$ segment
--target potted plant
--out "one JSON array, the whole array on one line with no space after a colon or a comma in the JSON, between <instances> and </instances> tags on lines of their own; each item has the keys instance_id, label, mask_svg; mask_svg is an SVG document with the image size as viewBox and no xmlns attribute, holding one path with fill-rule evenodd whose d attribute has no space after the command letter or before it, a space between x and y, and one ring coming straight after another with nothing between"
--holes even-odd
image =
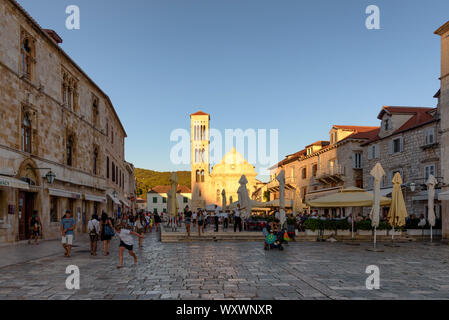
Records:
<instances>
[{"instance_id":1,"label":"potted plant","mask_svg":"<svg viewBox=\"0 0 449 320\"><path fill-rule=\"evenodd\" d=\"M307 236L317 236L318 234L320 220L316 219L309 219L304 222L304 224L305 232Z\"/></svg>"},{"instance_id":2,"label":"potted plant","mask_svg":"<svg viewBox=\"0 0 449 320\"><path fill-rule=\"evenodd\" d=\"M357 229L357 233L358 235L367 236L373 235L373 231L370 220L362 220L356 224Z\"/></svg>"},{"instance_id":3,"label":"potted plant","mask_svg":"<svg viewBox=\"0 0 449 320\"><path fill-rule=\"evenodd\" d=\"M347 236L351 235L351 225L347 220L347 219L336 220L336 225L337 235L340 236Z\"/></svg>"}]
</instances>

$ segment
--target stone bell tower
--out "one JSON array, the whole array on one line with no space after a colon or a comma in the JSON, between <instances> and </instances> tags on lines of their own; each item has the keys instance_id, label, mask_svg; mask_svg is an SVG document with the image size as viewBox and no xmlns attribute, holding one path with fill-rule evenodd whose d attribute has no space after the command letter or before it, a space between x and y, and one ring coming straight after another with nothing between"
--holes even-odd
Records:
<instances>
[{"instance_id":1,"label":"stone bell tower","mask_svg":"<svg viewBox=\"0 0 449 320\"><path fill-rule=\"evenodd\" d=\"M200 111L190 115L191 123L191 179L192 201L192 209L203 208L206 206L207 192L208 188L207 187L210 177L209 156L210 134L209 136L210 115L201 111Z\"/></svg>"}]
</instances>

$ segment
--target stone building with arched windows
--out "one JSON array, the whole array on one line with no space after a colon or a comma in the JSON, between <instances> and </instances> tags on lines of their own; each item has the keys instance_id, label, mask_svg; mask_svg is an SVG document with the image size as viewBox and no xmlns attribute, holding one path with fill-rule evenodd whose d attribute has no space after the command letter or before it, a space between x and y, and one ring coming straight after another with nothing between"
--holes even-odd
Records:
<instances>
[{"instance_id":1,"label":"stone building with arched windows","mask_svg":"<svg viewBox=\"0 0 449 320\"><path fill-rule=\"evenodd\" d=\"M30 235L28 220L34 210L38 211L42 222L44 240L60 237L60 221L65 211L70 210L77 223L76 233L86 232L88 219L94 213L106 212L111 216L116 216L125 210L133 210L131 199L135 199L135 182L133 165L125 161L124 152L125 131L109 97L98 86L58 45L63 41L54 31L42 28L15 0L0 0L0 24L2 30L0 40L0 242L15 242L28 239Z\"/></svg>"}]
</instances>

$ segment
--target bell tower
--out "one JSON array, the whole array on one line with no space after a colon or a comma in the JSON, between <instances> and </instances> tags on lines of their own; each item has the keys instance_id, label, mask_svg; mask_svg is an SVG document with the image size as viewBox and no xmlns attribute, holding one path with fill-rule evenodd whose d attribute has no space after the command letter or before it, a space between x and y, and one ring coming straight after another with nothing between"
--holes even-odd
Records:
<instances>
[{"instance_id":1,"label":"bell tower","mask_svg":"<svg viewBox=\"0 0 449 320\"><path fill-rule=\"evenodd\" d=\"M207 186L210 177L209 156L210 134L209 136L210 115L201 111L195 113L190 115L191 123L191 179L192 201L192 209L203 208L206 206L207 192Z\"/></svg>"}]
</instances>

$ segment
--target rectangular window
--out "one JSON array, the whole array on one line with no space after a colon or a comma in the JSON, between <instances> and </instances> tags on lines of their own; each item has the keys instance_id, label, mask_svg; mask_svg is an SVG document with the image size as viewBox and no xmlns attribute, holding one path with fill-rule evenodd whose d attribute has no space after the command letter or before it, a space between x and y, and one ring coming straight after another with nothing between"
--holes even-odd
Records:
<instances>
[{"instance_id":1,"label":"rectangular window","mask_svg":"<svg viewBox=\"0 0 449 320\"><path fill-rule=\"evenodd\" d=\"M313 164L312 169L313 178L314 177L316 177L318 169L318 165L317 164Z\"/></svg>"},{"instance_id":2,"label":"rectangular window","mask_svg":"<svg viewBox=\"0 0 449 320\"><path fill-rule=\"evenodd\" d=\"M115 182L115 165L113 161L112 162L112 182Z\"/></svg>"},{"instance_id":3,"label":"rectangular window","mask_svg":"<svg viewBox=\"0 0 449 320\"><path fill-rule=\"evenodd\" d=\"M187 197L183 197L183 203L188 203L188 198Z\"/></svg>"},{"instance_id":4,"label":"rectangular window","mask_svg":"<svg viewBox=\"0 0 449 320\"><path fill-rule=\"evenodd\" d=\"M401 137L393 139L390 143L390 154L392 154L399 153L403 151L403 138Z\"/></svg>"},{"instance_id":5,"label":"rectangular window","mask_svg":"<svg viewBox=\"0 0 449 320\"><path fill-rule=\"evenodd\" d=\"M434 128L431 128L426 130L426 145L430 145L435 143L435 132Z\"/></svg>"},{"instance_id":6,"label":"rectangular window","mask_svg":"<svg viewBox=\"0 0 449 320\"><path fill-rule=\"evenodd\" d=\"M433 164L431 165L426 165L424 168L424 177L426 181L430 176L431 175L436 176L435 169L435 165Z\"/></svg>"},{"instance_id":7,"label":"rectangular window","mask_svg":"<svg viewBox=\"0 0 449 320\"><path fill-rule=\"evenodd\" d=\"M50 222L58 222L58 215L57 200L59 200L55 197L51 196L50 199Z\"/></svg>"},{"instance_id":8,"label":"rectangular window","mask_svg":"<svg viewBox=\"0 0 449 320\"><path fill-rule=\"evenodd\" d=\"M357 152L353 154L353 168L356 169L362 169L362 154L361 152Z\"/></svg>"},{"instance_id":9,"label":"rectangular window","mask_svg":"<svg viewBox=\"0 0 449 320\"><path fill-rule=\"evenodd\" d=\"M162 197L163 203L167 203L167 198L163 197L163 199Z\"/></svg>"},{"instance_id":10,"label":"rectangular window","mask_svg":"<svg viewBox=\"0 0 449 320\"><path fill-rule=\"evenodd\" d=\"M158 201L157 202L157 197L153 197L153 199L152 200L154 204L155 202L155 205Z\"/></svg>"},{"instance_id":11,"label":"rectangular window","mask_svg":"<svg viewBox=\"0 0 449 320\"><path fill-rule=\"evenodd\" d=\"M109 157L107 157L106 172L106 176L108 180L110 176L109 163Z\"/></svg>"},{"instance_id":12,"label":"rectangular window","mask_svg":"<svg viewBox=\"0 0 449 320\"><path fill-rule=\"evenodd\" d=\"M302 179L306 179L307 177L307 170L305 166L303 169L302 167L302 174L301 175Z\"/></svg>"},{"instance_id":13,"label":"rectangular window","mask_svg":"<svg viewBox=\"0 0 449 320\"><path fill-rule=\"evenodd\" d=\"M116 166L116 171L115 175L116 179L116 183L118 186L119 180L119 175L118 166Z\"/></svg>"}]
</instances>

